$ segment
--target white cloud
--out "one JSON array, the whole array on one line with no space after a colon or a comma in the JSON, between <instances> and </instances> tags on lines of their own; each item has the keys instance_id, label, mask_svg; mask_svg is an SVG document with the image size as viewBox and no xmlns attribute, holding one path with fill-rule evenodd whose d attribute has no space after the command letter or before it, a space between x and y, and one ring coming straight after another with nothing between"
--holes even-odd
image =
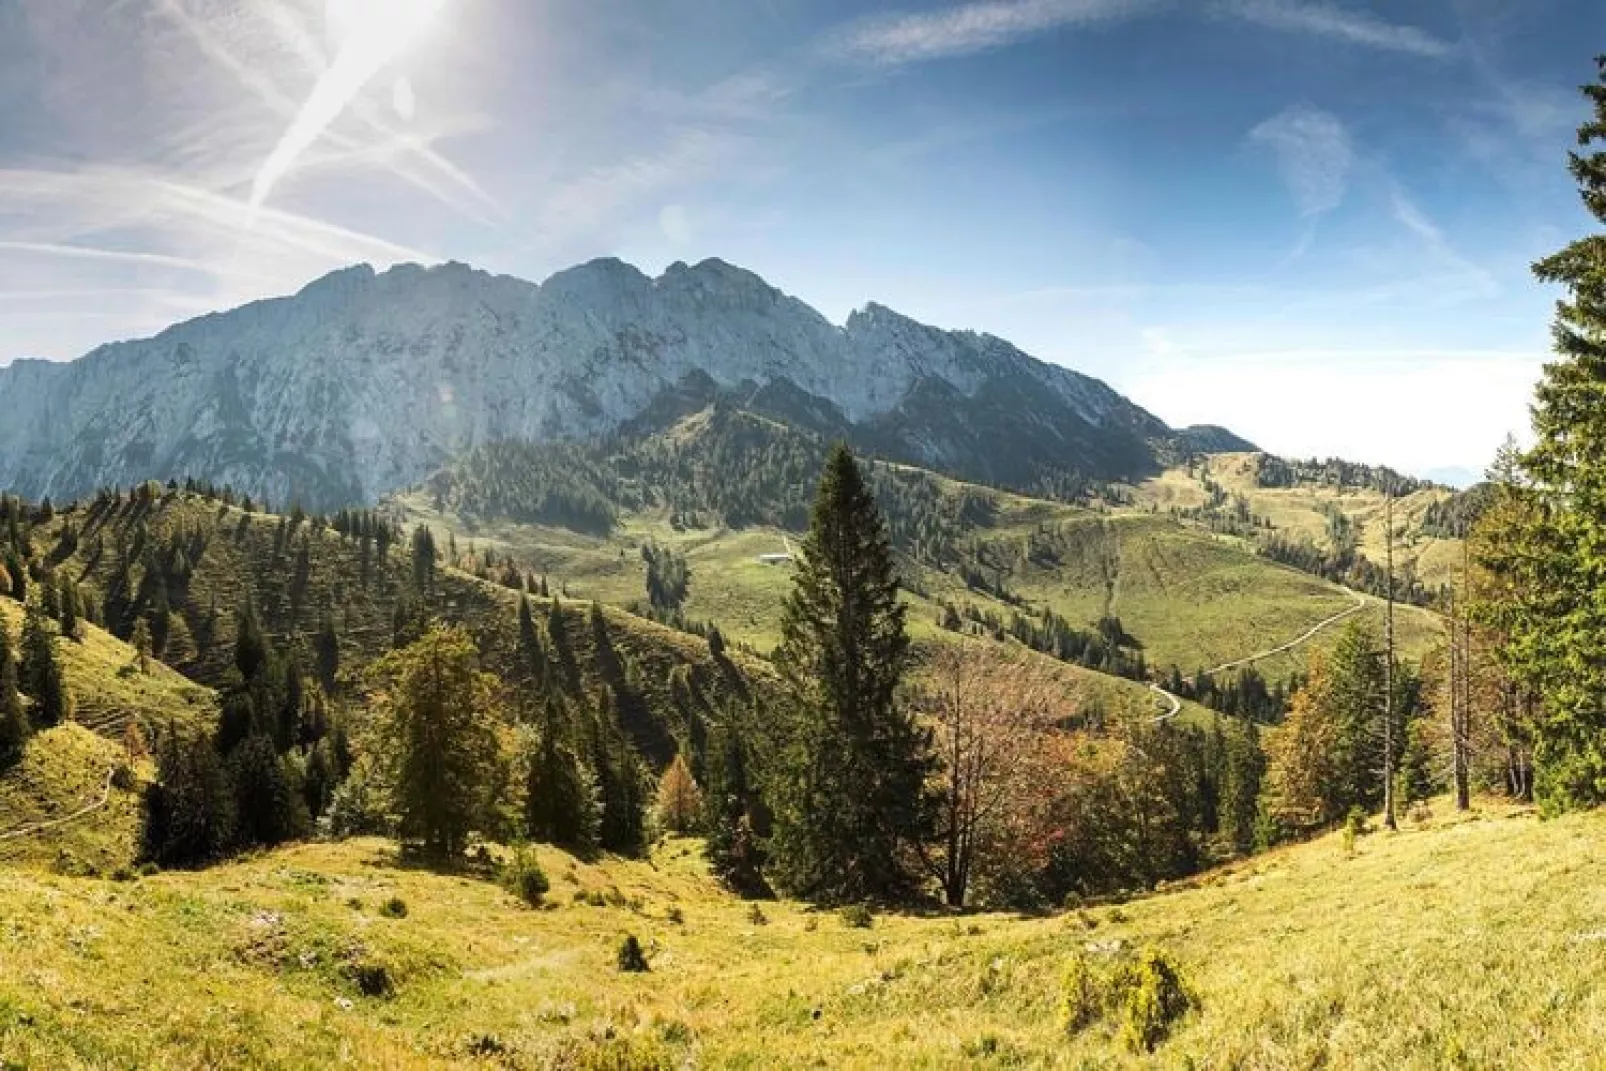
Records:
<instances>
[{"instance_id":1,"label":"white cloud","mask_svg":"<svg viewBox=\"0 0 1606 1071\"><path fill-rule=\"evenodd\" d=\"M1315 217L1341 205L1347 192L1355 155L1347 129L1337 117L1322 110L1306 106L1294 106L1263 122L1249 133L1250 142L1270 149L1275 155L1279 169L1303 215Z\"/></svg>"},{"instance_id":2,"label":"white cloud","mask_svg":"<svg viewBox=\"0 0 1606 1071\"><path fill-rule=\"evenodd\" d=\"M1157 6L1156 0L985 0L926 13L874 16L848 27L834 42L835 50L845 58L891 67L997 49L1040 33L1064 27L1113 22L1145 13Z\"/></svg>"},{"instance_id":3,"label":"white cloud","mask_svg":"<svg viewBox=\"0 0 1606 1071\"><path fill-rule=\"evenodd\" d=\"M1170 424L1223 423L1265 449L1286 456L1333 456L1384 464L1417 474L1458 465L1481 471L1508 432L1522 435L1528 426L1527 407L1545 357L1538 353L1493 351L1378 350L1298 350L1203 358L1183 352L1152 361L1116 385Z\"/></svg>"},{"instance_id":4,"label":"white cloud","mask_svg":"<svg viewBox=\"0 0 1606 1071\"><path fill-rule=\"evenodd\" d=\"M1226 0L1217 9L1223 13L1272 29L1310 34L1350 44L1432 58L1443 58L1453 51L1452 45L1416 27L1388 22L1364 10L1353 10L1324 3L1299 2L1295 0Z\"/></svg>"}]
</instances>

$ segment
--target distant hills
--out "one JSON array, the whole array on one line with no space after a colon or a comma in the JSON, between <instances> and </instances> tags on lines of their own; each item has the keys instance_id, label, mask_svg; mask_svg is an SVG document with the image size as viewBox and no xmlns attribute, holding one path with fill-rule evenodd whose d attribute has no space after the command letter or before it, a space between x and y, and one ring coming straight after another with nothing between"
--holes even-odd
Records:
<instances>
[{"instance_id":1,"label":"distant hills","mask_svg":"<svg viewBox=\"0 0 1606 1071\"><path fill-rule=\"evenodd\" d=\"M539 285L458 265L340 270L289 296L178 324L151 339L110 344L68 364L22 360L0 370L0 485L32 499L82 497L100 486L195 475L277 503L295 500L317 510L362 504L417 482L469 448L507 439L540 443L609 435L658 408L704 405L721 393L814 432L847 439L869 452L991 485L1057 493L1093 481L1142 479L1186 455L1254 448L1221 427L1174 429L1095 379L1037 360L993 335L938 330L871 303L840 326L753 274L718 260L673 265L655 279L618 260L597 260L560 273Z\"/></svg>"}]
</instances>

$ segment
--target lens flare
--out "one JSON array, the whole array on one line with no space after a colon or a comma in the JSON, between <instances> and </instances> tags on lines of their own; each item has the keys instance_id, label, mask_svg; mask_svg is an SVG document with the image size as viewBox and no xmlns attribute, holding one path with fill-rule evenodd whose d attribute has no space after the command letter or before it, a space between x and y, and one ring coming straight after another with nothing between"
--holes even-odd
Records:
<instances>
[{"instance_id":1,"label":"lens flare","mask_svg":"<svg viewBox=\"0 0 1606 1071\"><path fill-rule=\"evenodd\" d=\"M255 177L249 204L252 219L297 160L342 113L367 83L423 37L448 0L331 0L327 10L329 30L337 48L335 58Z\"/></svg>"}]
</instances>

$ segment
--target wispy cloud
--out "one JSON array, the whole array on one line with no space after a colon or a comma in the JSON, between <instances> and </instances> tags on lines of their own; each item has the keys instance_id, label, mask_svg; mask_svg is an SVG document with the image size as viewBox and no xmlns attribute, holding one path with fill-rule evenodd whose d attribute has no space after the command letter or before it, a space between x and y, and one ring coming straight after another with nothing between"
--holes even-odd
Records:
<instances>
[{"instance_id":1,"label":"wispy cloud","mask_svg":"<svg viewBox=\"0 0 1606 1071\"><path fill-rule=\"evenodd\" d=\"M830 48L843 58L891 67L993 50L1044 32L1060 28L1114 22L1146 13L1159 6L1159 0L988 0L941 9L933 12L877 16L854 23L833 38Z\"/></svg>"},{"instance_id":2,"label":"wispy cloud","mask_svg":"<svg viewBox=\"0 0 1606 1071\"><path fill-rule=\"evenodd\" d=\"M1297 0L1225 0L1216 8L1221 13L1271 29L1315 35L1348 44L1430 58L1444 58L1454 50L1454 45L1419 28L1387 21L1367 11L1345 8L1330 4Z\"/></svg>"},{"instance_id":3,"label":"wispy cloud","mask_svg":"<svg viewBox=\"0 0 1606 1071\"><path fill-rule=\"evenodd\" d=\"M1501 292L1500 284L1487 269L1473 262L1456 250L1441 227L1424 212L1399 186L1391 191L1390 201L1394 218L1402 226L1421 241L1429 256L1448 272L1448 295L1468 298L1492 298Z\"/></svg>"},{"instance_id":4,"label":"wispy cloud","mask_svg":"<svg viewBox=\"0 0 1606 1071\"><path fill-rule=\"evenodd\" d=\"M1250 143L1268 148L1274 154L1280 173L1304 216L1319 216L1339 206L1345 198L1355 161L1355 154L1347 128L1335 115L1316 108L1301 105L1290 107L1255 127L1249 134Z\"/></svg>"}]
</instances>

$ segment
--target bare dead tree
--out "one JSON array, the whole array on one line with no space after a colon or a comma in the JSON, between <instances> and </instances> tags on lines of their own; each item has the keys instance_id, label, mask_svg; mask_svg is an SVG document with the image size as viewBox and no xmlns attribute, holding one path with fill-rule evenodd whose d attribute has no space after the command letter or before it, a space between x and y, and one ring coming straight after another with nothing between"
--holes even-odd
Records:
<instances>
[{"instance_id":1,"label":"bare dead tree","mask_svg":"<svg viewBox=\"0 0 1606 1071\"><path fill-rule=\"evenodd\" d=\"M1385 613L1383 725L1383 768L1384 826L1391 830L1397 829L1395 810L1395 699L1394 678L1395 674L1394 565L1394 489L1392 484L1385 489L1385 529L1386 609Z\"/></svg>"},{"instance_id":2,"label":"bare dead tree","mask_svg":"<svg viewBox=\"0 0 1606 1071\"><path fill-rule=\"evenodd\" d=\"M936 850L927 852L926 865L943 889L945 900L952 907L964 906L978 858L985 849L989 829L1016 802L1035 765L1029 759L1049 721L1049 704L1040 682L1010 668L999 653L978 645L945 645L934 657L928 684L917 703L935 730L935 745L943 763L938 789L941 802Z\"/></svg>"},{"instance_id":3,"label":"bare dead tree","mask_svg":"<svg viewBox=\"0 0 1606 1071\"><path fill-rule=\"evenodd\" d=\"M1469 609L1470 589L1470 554L1464 542L1461 584L1461 599L1457 599L1452 585L1450 613L1450 697L1452 768L1457 810L1464 811L1470 808L1471 753L1472 749L1472 634Z\"/></svg>"}]
</instances>

